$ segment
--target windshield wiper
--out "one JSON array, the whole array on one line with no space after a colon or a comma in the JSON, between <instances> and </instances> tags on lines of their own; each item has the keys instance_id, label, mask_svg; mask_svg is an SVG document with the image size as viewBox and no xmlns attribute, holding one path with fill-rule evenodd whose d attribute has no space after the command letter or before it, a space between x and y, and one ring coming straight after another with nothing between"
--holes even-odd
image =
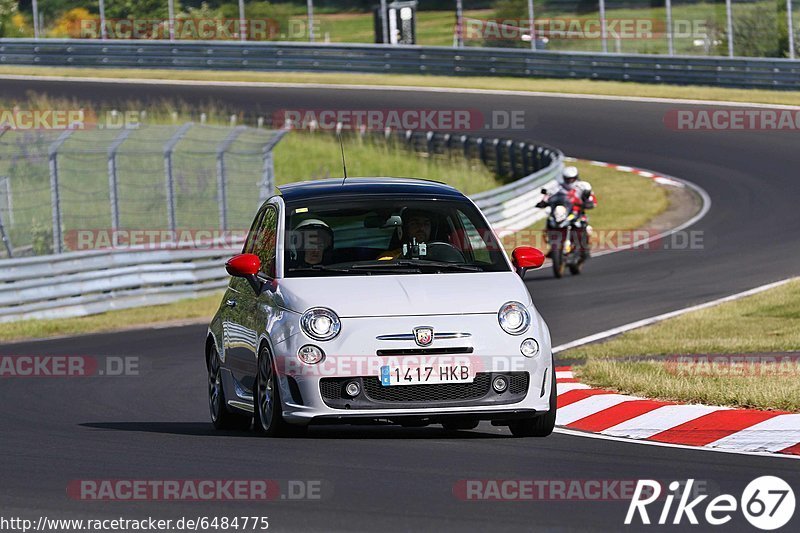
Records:
<instances>
[{"instance_id":1,"label":"windshield wiper","mask_svg":"<svg viewBox=\"0 0 800 533\"><path fill-rule=\"evenodd\" d=\"M377 263L365 264L352 266L353 269L378 269L403 267L434 268L440 270L454 270L474 272L484 272L483 268L476 265L453 263L416 259L398 259L400 260L384 261Z\"/></svg>"},{"instance_id":2,"label":"windshield wiper","mask_svg":"<svg viewBox=\"0 0 800 533\"><path fill-rule=\"evenodd\" d=\"M329 272L348 273L353 272L348 268L332 267L324 265L318 264L316 265L304 266L300 267L288 268L288 272Z\"/></svg>"}]
</instances>

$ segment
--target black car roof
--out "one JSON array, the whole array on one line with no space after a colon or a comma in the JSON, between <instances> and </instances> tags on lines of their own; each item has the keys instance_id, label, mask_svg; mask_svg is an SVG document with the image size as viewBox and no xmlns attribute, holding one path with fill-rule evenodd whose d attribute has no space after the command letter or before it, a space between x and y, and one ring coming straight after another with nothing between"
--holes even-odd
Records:
<instances>
[{"instance_id":1,"label":"black car roof","mask_svg":"<svg viewBox=\"0 0 800 533\"><path fill-rule=\"evenodd\" d=\"M414 196L431 198L464 199L464 195L454 187L443 183L419 179L384 177L357 177L344 180L340 178L310 181L287 184L278 188L286 202L302 201L306 200L342 197L375 196Z\"/></svg>"}]
</instances>

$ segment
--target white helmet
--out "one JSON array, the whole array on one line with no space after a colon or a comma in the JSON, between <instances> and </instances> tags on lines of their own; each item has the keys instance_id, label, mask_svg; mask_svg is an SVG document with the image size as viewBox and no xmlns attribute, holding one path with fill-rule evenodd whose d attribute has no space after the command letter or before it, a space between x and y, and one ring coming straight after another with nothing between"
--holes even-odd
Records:
<instances>
[{"instance_id":1,"label":"white helmet","mask_svg":"<svg viewBox=\"0 0 800 533\"><path fill-rule=\"evenodd\" d=\"M578 181L579 177L579 172L576 166L568 166L563 169L562 173L561 182L564 187L568 189L571 189L576 181Z\"/></svg>"},{"instance_id":2,"label":"white helmet","mask_svg":"<svg viewBox=\"0 0 800 533\"><path fill-rule=\"evenodd\" d=\"M305 249L309 242L302 234L307 231L316 230L322 231L328 234L332 244L333 238L333 232L328 224L321 220L312 218L304 220L295 226L293 232L287 236L289 250L294 254L299 250Z\"/></svg>"}]
</instances>

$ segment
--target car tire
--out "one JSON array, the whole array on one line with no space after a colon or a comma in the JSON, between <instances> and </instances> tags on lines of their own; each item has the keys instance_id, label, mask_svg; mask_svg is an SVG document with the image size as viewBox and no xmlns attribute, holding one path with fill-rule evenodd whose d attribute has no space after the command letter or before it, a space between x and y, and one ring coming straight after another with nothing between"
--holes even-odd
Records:
<instances>
[{"instance_id":1,"label":"car tire","mask_svg":"<svg viewBox=\"0 0 800 533\"><path fill-rule=\"evenodd\" d=\"M212 423L217 430L245 430L249 428L253 418L244 414L236 413L229 411L226 406L227 405L221 373L221 362L216 347L212 346L209 351L207 364L208 376L208 394L210 414Z\"/></svg>"},{"instance_id":2,"label":"car tire","mask_svg":"<svg viewBox=\"0 0 800 533\"><path fill-rule=\"evenodd\" d=\"M552 265L553 270L555 278L562 278L564 274L565 270L564 256L561 250L555 247L552 251L552 257L551 255Z\"/></svg>"},{"instance_id":3,"label":"car tire","mask_svg":"<svg viewBox=\"0 0 800 533\"><path fill-rule=\"evenodd\" d=\"M545 437L550 435L555 427L557 404L556 376L553 359L551 373L551 389L549 401L549 409L546 413L529 418L512 422L509 426L512 434L516 437Z\"/></svg>"},{"instance_id":4,"label":"car tire","mask_svg":"<svg viewBox=\"0 0 800 533\"><path fill-rule=\"evenodd\" d=\"M254 399L254 428L259 435L270 437L278 437L291 436L302 431L305 428L292 426L285 421L282 414L282 406L277 375L274 362L269 349L263 345L258 356L256 378L253 389Z\"/></svg>"}]
</instances>

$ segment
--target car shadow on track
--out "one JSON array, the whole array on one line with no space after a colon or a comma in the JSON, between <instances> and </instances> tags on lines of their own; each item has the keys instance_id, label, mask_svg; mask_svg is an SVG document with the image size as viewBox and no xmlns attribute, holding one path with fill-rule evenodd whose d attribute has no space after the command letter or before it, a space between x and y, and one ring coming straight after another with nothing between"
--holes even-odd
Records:
<instances>
[{"instance_id":1,"label":"car shadow on track","mask_svg":"<svg viewBox=\"0 0 800 533\"><path fill-rule=\"evenodd\" d=\"M421 427L404 427L388 425L362 426L316 426L309 429L308 434L291 438L296 439L397 439L484 439L511 438L509 434L492 432L489 427L466 431L449 431L439 426ZM81 427L104 430L195 436L222 437L256 437L252 431L216 430L209 422L92 422L79 424Z\"/></svg>"}]
</instances>

